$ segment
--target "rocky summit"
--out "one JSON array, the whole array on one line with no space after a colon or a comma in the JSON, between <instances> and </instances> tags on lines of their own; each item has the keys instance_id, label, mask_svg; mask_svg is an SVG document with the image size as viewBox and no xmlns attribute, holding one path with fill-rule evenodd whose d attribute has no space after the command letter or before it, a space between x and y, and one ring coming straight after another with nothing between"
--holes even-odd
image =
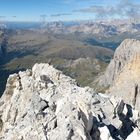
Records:
<instances>
[{"instance_id":1,"label":"rocky summit","mask_svg":"<svg viewBox=\"0 0 140 140\"><path fill-rule=\"evenodd\" d=\"M7 81L6 89L0 101L0 140L67 140L133 140L140 140L140 135L139 131L140 127L139 123L140 121L139 112L132 106L127 103L121 98L114 97L113 95L108 95L100 93L97 93L92 89L88 87L79 87L76 81L64 75L61 71L57 70L52 66L48 64L35 64L31 70L27 70L23 72L20 72L17 74L10 75Z\"/></svg>"}]
</instances>

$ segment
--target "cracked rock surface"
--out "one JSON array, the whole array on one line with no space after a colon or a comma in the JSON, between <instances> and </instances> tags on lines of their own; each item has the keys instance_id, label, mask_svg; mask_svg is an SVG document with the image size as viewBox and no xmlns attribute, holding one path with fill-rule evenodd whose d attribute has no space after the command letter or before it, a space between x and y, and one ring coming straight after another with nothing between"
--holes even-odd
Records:
<instances>
[{"instance_id":1,"label":"cracked rock surface","mask_svg":"<svg viewBox=\"0 0 140 140\"><path fill-rule=\"evenodd\" d=\"M135 137L135 140L140 139L139 130L140 126L139 123L140 119L139 116L139 112L130 105L125 103L122 99L100 93L95 93L95 91L88 87L83 88L78 86L75 80L74 80L69 77L65 76L62 72L57 70L48 64L35 64L32 70L28 70L17 74L10 75L7 81L6 89L3 95L0 100L0 140L126 140L130 140Z\"/></svg>"}]
</instances>

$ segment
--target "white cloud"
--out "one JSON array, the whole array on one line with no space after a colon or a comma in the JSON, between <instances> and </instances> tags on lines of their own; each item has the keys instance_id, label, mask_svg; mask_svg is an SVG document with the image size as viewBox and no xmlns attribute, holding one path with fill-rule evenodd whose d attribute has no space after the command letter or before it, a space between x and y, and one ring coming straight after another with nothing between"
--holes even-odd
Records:
<instances>
[{"instance_id":1,"label":"white cloud","mask_svg":"<svg viewBox=\"0 0 140 140\"><path fill-rule=\"evenodd\" d=\"M75 12L91 13L94 13L95 14L97 18L112 18L117 17L124 18L122 17L129 18L139 18L140 12L140 4L137 3L137 4L131 1L127 0L121 0L119 4L112 6L92 6L87 8L75 10Z\"/></svg>"}]
</instances>

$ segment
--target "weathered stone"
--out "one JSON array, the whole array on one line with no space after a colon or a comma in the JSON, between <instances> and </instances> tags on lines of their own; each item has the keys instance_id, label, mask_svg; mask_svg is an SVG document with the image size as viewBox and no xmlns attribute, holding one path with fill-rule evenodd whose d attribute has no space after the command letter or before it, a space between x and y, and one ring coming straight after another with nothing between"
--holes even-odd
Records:
<instances>
[{"instance_id":1,"label":"weathered stone","mask_svg":"<svg viewBox=\"0 0 140 140\"><path fill-rule=\"evenodd\" d=\"M12 75L7 82L7 88L3 95L1 99L0 112L1 117L0 122L0 139L5 140L31 140L29 139L38 140L111 140L121 138L117 140L123 139L125 133L125 138L132 133L133 135L133 130L139 122L138 112L131 107L120 99L109 95L105 95L101 93L97 94L94 90L88 87L83 88L78 86L77 85L76 81L62 74L62 72L55 69L51 66L47 64L35 64L31 71L19 72L20 74ZM128 132L124 133L124 129L128 130ZM45 82L47 86L43 86ZM11 94L8 92L11 91Z\"/></svg>"},{"instance_id":2,"label":"weathered stone","mask_svg":"<svg viewBox=\"0 0 140 140\"><path fill-rule=\"evenodd\" d=\"M103 86L110 86L109 90L107 92L118 98L122 98L126 103L130 104L134 107L140 111L140 89L139 91L140 83L140 42L139 40L131 39L125 39L121 44L116 50L114 54L114 58L111 61L104 75L99 78L99 84Z\"/></svg>"}]
</instances>

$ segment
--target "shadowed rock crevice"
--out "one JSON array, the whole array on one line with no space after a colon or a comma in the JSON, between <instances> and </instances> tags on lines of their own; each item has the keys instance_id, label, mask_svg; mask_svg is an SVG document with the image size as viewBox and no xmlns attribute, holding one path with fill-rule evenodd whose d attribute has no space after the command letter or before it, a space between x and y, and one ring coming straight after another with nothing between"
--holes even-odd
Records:
<instances>
[{"instance_id":1,"label":"shadowed rock crevice","mask_svg":"<svg viewBox=\"0 0 140 140\"><path fill-rule=\"evenodd\" d=\"M136 84L135 86L134 99L133 104L135 107L137 98L139 91L138 84Z\"/></svg>"},{"instance_id":2,"label":"shadowed rock crevice","mask_svg":"<svg viewBox=\"0 0 140 140\"><path fill-rule=\"evenodd\" d=\"M102 117L98 114L96 119L95 115L93 118L93 123L94 127L93 125L91 132L90 130L90 136L93 138L91 139L100 140L100 134L101 136L99 129L103 127L107 127L110 133L111 137L115 140L126 140L129 135L133 132L135 128L139 128L138 127L135 122L134 122L130 119L133 117L133 113L132 108L130 105L126 104L122 101L121 101L117 108L117 115L119 119L121 122L121 124L119 128L117 128L112 124L108 124L110 125L105 124L103 120L107 117ZM123 112L124 110L124 106L126 106L127 111L126 116ZM98 134L98 135L95 135L95 131ZM96 136L96 138L94 137Z\"/></svg>"},{"instance_id":3,"label":"shadowed rock crevice","mask_svg":"<svg viewBox=\"0 0 140 140\"><path fill-rule=\"evenodd\" d=\"M0 133L2 130L3 126L3 122L0 116Z\"/></svg>"},{"instance_id":4,"label":"shadowed rock crevice","mask_svg":"<svg viewBox=\"0 0 140 140\"><path fill-rule=\"evenodd\" d=\"M98 122L96 117L93 117L93 124L92 128L90 132L90 135L93 140L95 139L96 140L100 140L100 132L98 128L99 126L99 122Z\"/></svg>"}]
</instances>

